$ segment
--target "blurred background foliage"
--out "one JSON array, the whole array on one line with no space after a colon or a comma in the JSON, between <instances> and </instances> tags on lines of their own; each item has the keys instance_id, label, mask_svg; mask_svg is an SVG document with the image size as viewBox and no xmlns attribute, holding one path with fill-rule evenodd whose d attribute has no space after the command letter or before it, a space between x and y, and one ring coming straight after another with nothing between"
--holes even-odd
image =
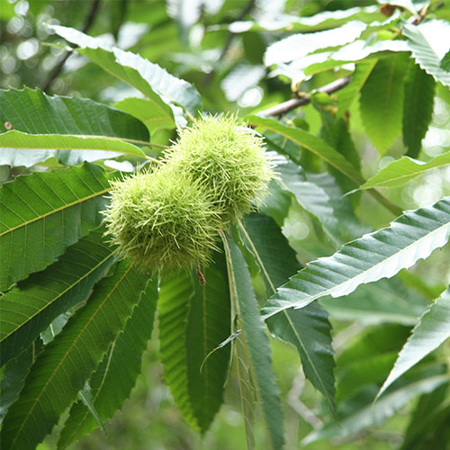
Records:
<instances>
[{"instance_id":1,"label":"blurred background foliage","mask_svg":"<svg viewBox=\"0 0 450 450\"><path fill-rule=\"evenodd\" d=\"M264 51L272 43L297 31L319 31L327 28L326 22L311 20L305 29L293 29L285 15L308 18L319 13L361 7L358 20L385 20L377 1L319 0L55 0L0 0L0 88L40 87L50 94L89 98L112 105L135 92L77 53L66 58L65 42L47 29L45 23L58 24L75 28L136 53L166 68L169 72L194 84L202 95L205 110L210 112L237 111L242 115L264 109L289 99L293 92L289 79L273 75L263 63ZM225 402L210 431L202 438L184 423L168 389L163 382L163 369L158 356L157 340L153 338L143 362L143 371L130 399L121 412L106 424L107 437L99 430L73 445L70 449L201 449L236 450L245 448L245 436L235 378L229 378ZM300 440L310 432L320 419L329 413L309 382L305 381L296 350L278 341L273 341L275 369L284 401L288 449L296 449ZM332 315L337 359L344 361L338 373L338 395L351 387L346 384L353 363L359 358L357 348L366 340L370 343L382 334L391 338L386 348L387 366L391 365L410 330L410 325L381 324L366 317L359 321L339 320ZM399 447L417 400L401 409L399 413L384 423L347 438L309 444L306 448L316 450L327 448L381 450ZM430 171L402 187L384 190L384 194L403 209L413 209L431 204L450 193L450 167ZM283 230L303 263L333 253L333 248L313 221L298 205L293 204ZM450 91L439 83L434 105L433 119L424 141L420 157L424 161L450 150ZM417 286L419 282L414 273L421 275L424 296L432 300L450 281L450 250L448 246L421 262L407 274L401 272L400 277L408 285ZM368 178L405 152L400 138L382 157L367 138L360 117L359 105L355 101L350 112L352 137L361 156L363 175ZM304 123L313 134L319 132L323 120L314 102L289 114L288 119ZM379 228L391 218L380 219L381 209L366 197L357 214L364 224ZM301 84L302 90L308 92L348 73L342 67L338 72L326 71ZM450 2L441 2L434 15L440 19L450 20ZM165 142L176 135L162 130L152 137L152 142ZM39 449L54 448L57 433L56 429ZM369 366L350 380L369 378L373 369ZM0 176L3 181L13 175L3 165ZM257 442L263 441L263 430L257 430ZM252 31L244 31L249 20L253 24Z\"/></svg>"}]
</instances>

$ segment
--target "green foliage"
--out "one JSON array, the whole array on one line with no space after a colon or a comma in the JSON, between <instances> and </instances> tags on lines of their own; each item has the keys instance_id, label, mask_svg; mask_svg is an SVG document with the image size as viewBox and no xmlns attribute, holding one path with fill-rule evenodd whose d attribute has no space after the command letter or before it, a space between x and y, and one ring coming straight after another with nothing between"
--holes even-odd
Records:
<instances>
[{"instance_id":1,"label":"green foliage","mask_svg":"<svg viewBox=\"0 0 450 450\"><path fill-rule=\"evenodd\" d=\"M435 80L417 65L413 64L410 68L407 76L405 80L405 86L403 120L403 140L408 149L408 155L412 157L417 157L421 148L421 143L427 131L432 118Z\"/></svg>"},{"instance_id":2,"label":"green foliage","mask_svg":"<svg viewBox=\"0 0 450 450\"><path fill-rule=\"evenodd\" d=\"M105 354L108 348L122 329L131 313L135 303L146 287L148 280L137 272L128 261L122 261L115 269L113 274L100 282L87 305L74 315L62 333L46 347L33 366L19 399L10 409L2 431L2 443L10 449L36 446L57 422L60 415L76 398L79 392ZM83 348L89 348L89 352L83 352Z\"/></svg>"},{"instance_id":3,"label":"green foliage","mask_svg":"<svg viewBox=\"0 0 450 450\"><path fill-rule=\"evenodd\" d=\"M450 117L448 57L449 4L402 1L351 6L349 2L237 1L169 0L62 2L15 2L1 8L0 153L0 422L4 449L109 448L260 449L383 449L394 446L402 450L448 449L450 410L448 279L450 204L448 133Z\"/></svg>"},{"instance_id":4,"label":"green foliage","mask_svg":"<svg viewBox=\"0 0 450 450\"><path fill-rule=\"evenodd\" d=\"M361 95L360 106L362 119L368 135L375 147L383 154L393 144L400 133L402 121L402 107L404 95L404 77L407 66L407 61L403 55L396 55L389 58L379 60L370 74L361 91Z\"/></svg>"},{"instance_id":5,"label":"green foliage","mask_svg":"<svg viewBox=\"0 0 450 450\"><path fill-rule=\"evenodd\" d=\"M109 191L109 184L102 169L94 165L86 164L81 167L48 173L36 174L26 178L20 178L14 183L5 184L1 189L2 222L0 226L0 247L1 253L0 290L4 291L14 283L25 278L31 273L41 270L53 262L72 244L98 226L101 221L100 212L105 204L104 194ZM14 203L16 207L14 211L7 206Z\"/></svg>"}]
</instances>

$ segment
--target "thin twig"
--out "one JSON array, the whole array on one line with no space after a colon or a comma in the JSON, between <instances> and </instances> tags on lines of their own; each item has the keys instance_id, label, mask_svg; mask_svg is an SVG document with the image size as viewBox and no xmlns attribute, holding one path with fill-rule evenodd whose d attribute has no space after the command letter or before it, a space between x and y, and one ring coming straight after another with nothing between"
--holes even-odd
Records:
<instances>
[{"instance_id":1,"label":"thin twig","mask_svg":"<svg viewBox=\"0 0 450 450\"><path fill-rule=\"evenodd\" d=\"M307 105L307 104L311 103L311 94L300 93L300 96L289 100L280 104L262 111L258 114L269 116L277 116L285 114L290 111L298 107ZM343 88L349 84L352 78L349 77L345 77L334 81L316 90L315 92L331 94Z\"/></svg>"},{"instance_id":2,"label":"thin twig","mask_svg":"<svg viewBox=\"0 0 450 450\"><path fill-rule=\"evenodd\" d=\"M67 60L73 52L67 50L63 57L54 69L47 80L42 86L42 91L47 92L47 91L53 82L58 76ZM101 0L94 0L91 7L81 31L85 33L90 29L93 24L99 9L100 4ZM71 46L75 48L75 45L71 44Z\"/></svg>"}]
</instances>

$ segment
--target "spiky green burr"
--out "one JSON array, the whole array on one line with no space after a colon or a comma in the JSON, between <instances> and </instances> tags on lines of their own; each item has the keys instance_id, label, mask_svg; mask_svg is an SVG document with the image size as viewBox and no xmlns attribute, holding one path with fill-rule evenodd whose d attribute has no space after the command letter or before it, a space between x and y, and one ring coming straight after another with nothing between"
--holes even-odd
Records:
<instances>
[{"instance_id":1,"label":"spiky green burr","mask_svg":"<svg viewBox=\"0 0 450 450\"><path fill-rule=\"evenodd\" d=\"M267 189L268 182L273 176L272 168L266 157L262 139L251 129L237 125L237 119L233 116L223 116L218 118L210 116L195 121L192 127L181 130L178 141L166 152L166 163L177 167L181 170L191 174L194 179L201 181L214 200L214 210L219 214L224 225L242 216L251 210L252 201L259 202Z\"/></svg>"},{"instance_id":2,"label":"spiky green burr","mask_svg":"<svg viewBox=\"0 0 450 450\"><path fill-rule=\"evenodd\" d=\"M151 173L139 173L123 180L113 182L109 207L105 213L106 234L110 235L112 243L116 244L123 255L130 258L135 264L153 271L170 271L206 263L217 239L217 231L220 227L217 213L208 190L203 187L200 180L195 180L186 173L178 170L169 164Z\"/></svg>"}]
</instances>

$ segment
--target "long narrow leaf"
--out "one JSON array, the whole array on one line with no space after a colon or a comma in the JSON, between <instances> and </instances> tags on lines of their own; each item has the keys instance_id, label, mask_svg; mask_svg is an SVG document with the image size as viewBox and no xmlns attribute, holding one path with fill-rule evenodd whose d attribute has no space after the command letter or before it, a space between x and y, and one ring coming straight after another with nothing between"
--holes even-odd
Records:
<instances>
[{"instance_id":1,"label":"long narrow leaf","mask_svg":"<svg viewBox=\"0 0 450 450\"><path fill-rule=\"evenodd\" d=\"M174 398L185 420L195 429L199 429L199 425L195 417L188 390L188 378L186 334L189 311L189 304L194 294L193 280L189 273L183 272L166 278L161 282L160 293L160 298L158 306L159 318L159 334L161 359L164 366L164 376Z\"/></svg>"},{"instance_id":2,"label":"long narrow leaf","mask_svg":"<svg viewBox=\"0 0 450 450\"><path fill-rule=\"evenodd\" d=\"M108 352L90 379L92 403L101 421L105 421L113 416L116 411L121 408L124 402L129 396L141 371L141 356L145 351L152 334L156 306L158 294L156 282L150 282L135 308L124 329L118 336L111 346ZM58 443L58 448L64 449L71 443L98 427L98 422L82 402L78 402L72 406L68 419L65 422Z\"/></svg>"},{"instance_id":3,"label":"long narrow leaf","mask_svg":"<svg viewBox=\"0 0 450 450\"><path fill-rule=\"evenodd\" d=\"M144 141L149 141L149 134L145 126L137 119L126 113L89 99L73 98L58 96L51 97L39 90L32 90L27 87L22 90L0 90L0 132L7 131L4 124L8 121L13 130L34 134L57 134L87 136L105 136Z\"/></svg>"},{"instance_id":4,"label":"long narrow leaf","mask_svg":"<svg viewBox=\"0 0 450 450\"><path fill-rule=\"evenodd\" d=\"M61 413L75 401L79 392L105 354L110 345L125 325L148 282L148 278L134 269L126 259L117 265L114 275L104 279L95 289L87 304L73 316L62 332L47 346L34 365L19 399L10 409L5 419L2 431L2 445L12 450L16 449L33 448L41 441L57 422Z\"/></svg>"},{"instance_id":5,"label":"long narrow leaf","mask_svg":"<svg viewBox=\"0 0 450 450\"><path fill-rule=\"evenodd\" d=\"M53 25L50 28L63 38L79 47L77 51L91 59L111 74L135 87L155 103L155 107L161 111L160 116L165 120L173 114L167 104L176 104L181 106L192 115L195 116L201 107L201 98L198 92L190 83L172 76L159 66L133 53L123 51L118 48L105 45L102 41L91 37L71 28Z\"/></svg>"},{"instance_id":6,"label":"long narrow leaf","mask_svg":"<svg viewBox=\"0 0 450 450\"><path fill-rule=\"evenodd\" d=\"M444 167L450 165L450 151L437 156L425 163L421 161L410 158L406 156L387 165L360 187L360 189L367 189L377 187L397 187L406 183L415 177L435 168Z\"/></svg>"},{"instance_id":7,"label":"long narrow leaf","mask_svg":"<svg viewBox=\"0 0 450 450\"><path fill-rule=\"evenodd\" d=\"M333 350L331 344L331 326L327 317L327 313L319 304L315 303L301 309L290 309L272 317L267 322L272 333L280 339L294 345L299 353L304 371L306 376L312 383L325 397L332 412L336 415L334 377L334 367ZM290 248L279 227L269 218L262 215L253 214L247 217L244 223L246 227L241 229L244 241L249 248L253 252L260 267L269 295L276 293L276 288L288 281L290 275L301 267L297 261L295 251Z\"/></svg>"},{"instance_id":8,"label":"long narrow leaf","mask_svg":"<svg viewBox=\"0 0 450 450\"><path fill-rule=\"evenodd\" d=\"M247 265L238 247L228 236L224 241L229 273L230 288L232 301L235 306L242 329L241 337L244 348L245 361L254 389L255 397L261 408L262 416L268 437L267 445L274 450L281 449L284 441L283 434L282 414L279 396L271 361L269 342L260 316Z\"/></svg>"},{"instance_id":9,"label":"long narrow leaf","mask_svg":"<svg viewBox=\"0 0 450 450\"><path fill-rule=\"evenodd\" d=\"M30 273L42 270L57 259L67 247L71 245L101 223L102 217L100 213L106 203L104 196L109 190L109 184L104 170L98 165L86 163L81 167L72 167L66 170L56 170L44 173L35 173L27 177L20 177L13 182L4 184L0 191L0 207L2 211L0 219L0 291L4 291L14 283L27 277Z\"/></svg>"},{"instance_id":10,"label":"long narrow leaf","mask_svg":"<svg viewBox=\"0 0 450 450\"><path fill-rule=\"evenodd\" d=\"M450 337L450 288L439 297L423 315L417 325L413 330L408 340L400 352L393 368L377 395L377 398L397 379L426 356L441 345L444 341Z\"/></svg>"},{"instance_id":11,"label":"long narrow leaf","mask_svg":"<svg viewBox=\"0 0 450 450\"><path fill-rule=\"evenodd\" d=\"M409 71L405 81L405 89L403 111L403 142L408 148L408 155L412 157L417 157L421 148L421 143L426 134L432 118L434 99L434 94L436 83L433 77L428 74L417 65L413 64Z\"/></svg>"},{"instance_id":12,"label":"long narrow leaf","mask_svg":"<svg viewBox=\"0 0 450 450\"><path fill-rule=\"evenodd\" d=\"M12 150L28 151L32 157L34 151L38 151L43 150L47 151L46 158L60 156L56 151L78 150L101 151L101 156L105 159L109 157L115 157L119 155L126 155L145 158L143 151L138 147L114 137L84 137L68 135L56 135L52 134L44 135L38 135L28 134L17 131L10 131L0 135L0 150L2 154L2 161L7 161L9 156L13 162L16 156ZM4 162L4 164L14 165L11 162ZM43 155L39 152L39 159Z\"/></svg>"},{"instance_id":13,"label":"long narrow leaf","mask_svg":"<svg viewBox=\"0 0 450 450\"><path fill-rule=\"evenodd\" d=\"M188 379L188 391L194 415L203 434L208 430L215 416L223 402L223 394L229 367L230 353L230 346L225 346L209 354L231 334L231 309L225 258L223 254L215 253L214 264L204 269L205 284L201 284L196 274L192 274L194 278L194 294L190 301L190 308L186 336Z\"/></svg>"},{"instance_id":14,"label":"long narrow leaf","mask_svg":"<svg viewBox=\"0 0 450 450\"><path fill-rule=\"evenodd\" d=\"M346 245L331 257L321 258L311 263L277 290L277 294L271 298L264 309L264 313L269 317L283 310L293 307L303 307L317 299L330 294L334 298L350 294L360 285L368 283L384 278L390 278L404 268L409 268L419 260L426 258L436 249L446 244L450 236L450 198L448 197L429 207L407 212L388 227L367 235Z\"/></svg>"},{"instance_id":15,"label":"long narrow leaf","mask_svg":"<svg viewBox=\"0 0 450 450\"><path fill-rule=\"evenodd\" d=\"M363 179L356 168L347 159L321 139L314 135L298 128L294 128L279 124L276 120L269 118L264 118L257 116L247 116L245 119L250 126L254 126L277 133L289 140L293 141L322 159L336 169L358 184L362 183Z\"/></svg>"},{"instance_id":16,"label":"long narrow leaf","mask_svg":"<svg viewBox=\"0 0 450 450\"><path fill-rule=\"evenodd\" d=\"M69 248L59 261L48 267L45 271L36 273L2 296L0 303L0 350L1 366L10 359L17 356L21 351L29 346L40 333L47 328L54 319L86 298L93 286L106 271L114 261L115 252L102 237L102 232L96 230Z\"/></svg>"}]
</instances>

